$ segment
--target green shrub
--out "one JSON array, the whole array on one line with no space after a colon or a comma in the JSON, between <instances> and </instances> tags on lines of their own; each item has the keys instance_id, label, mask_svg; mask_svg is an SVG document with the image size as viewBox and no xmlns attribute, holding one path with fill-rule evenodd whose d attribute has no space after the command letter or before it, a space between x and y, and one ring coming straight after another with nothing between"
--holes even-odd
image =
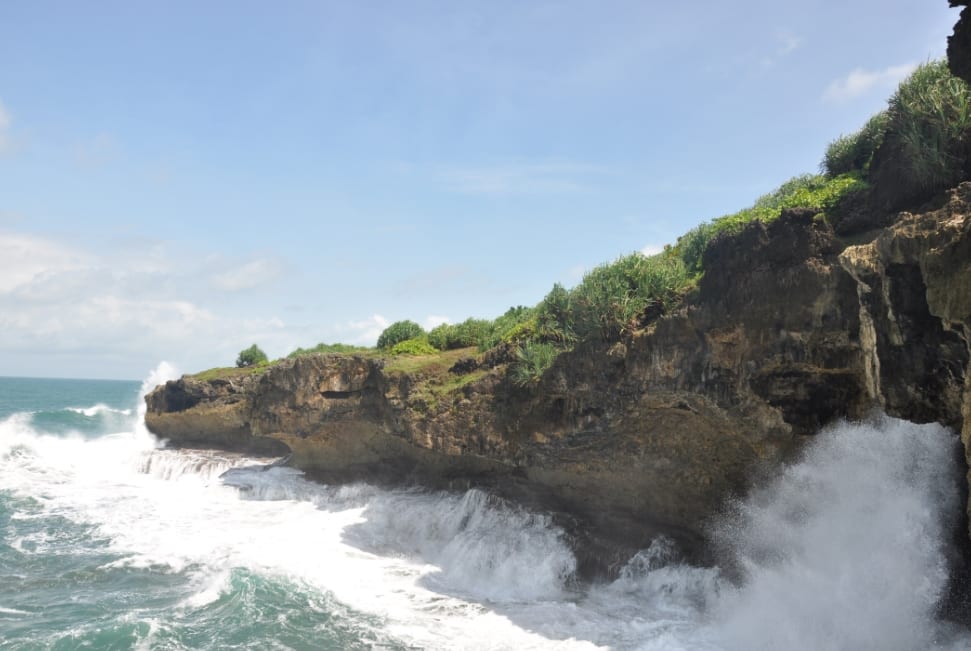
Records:
<instances>
[{"instance_id":1,"label":"green shrub","mask_svg":"<svg viewBox=\"0 0 971 651\"><path fill-rule=\"evenodd\" d=\"M574 319L577 335L583 339L599 333L604 340L611 340L635 326L648 307L653 307L662 312L668 310L676 304L682 292L691 280L685 266L679 257L665 253L648 257L638 253L619 258L612 263L601 265L585 275L582 282L571 292L575 315Z\"/></svg>"},{"instance_id":2,"label":"green shrub","mask_svg":"<svg viewBox=\"0 0 971 651\"><path fill-rule=\"evenodd\" d=\"M862 191L869 186L863 181L859 172L842 174L834 178L828 178L823 175L806 175L794 177L774 191L759 198L753 206L733 214L714 219L711 223L713 230L704 245L719 234L739 232L744 226L753 221L771 222L779 217L784 209L797 208L813 208L825 213L835 208L844 197L851 193Z\"/></svg>"},{"instance_id":3,"label":"green shrub","mask_svg":"<svg viewBox=\"0 0 971 651\"><path fill-rule=\"evenodd\" d=\"M344 354L358 352L362 352L369 349L365 347L351 345L340 343L328 344L324 343L320 343L311 348L297 348L286 357L292 358L310 354L325 353L340 353Z\"/></svg>"},{"instance_id":4,"label":"green shrub","mask_svg":"<svg viewBox=\"0 0 971 651\"><path fill-rule=\"evenodd\" d=\"M556 283L537 308L537 340L542 341L553 342L563 346L569 345L576 341L575 314L571 293L563 287L560 283Z\"/></svg>"},{"instance_id":5,"label":"green shrub","mask_svg":"<svg viewBox=\"0 0 971 651\"><path fill-rule=\"evenodd\" d=\"M470 318L458 324L443 324L433 329L428 335L429 343L440 350L451 350L479 345L483 341L487 340L493 331L493 322L488 320Z\"/></svg>"},{"instance_id":6,"label":"green shrub","mask_svg":"<svg viewBox=\"0 0 971 651\"><path fill-rule=\"evenodd\" d=\"M377 342L377 347L381 349L390 349L396 344L403 341L416 338L426 334L420 325L410 320L403 320L394 323L387 327L380 335Z\"/></svg>"},{"instance_id":7,"label":"green shrub","mask_svg":"<svg viewBox=\"0 0 971 651\"><path fill-rule=\"evenodd\" d=\"M821 167L827 177L834 177L853 172L859 172L865 175L876 151L884 141L890 116L887 111L881 111L870 118L866 124L858 131L849 135L842 135L830 143L826 150Z\"/></svg>"},{"instance_id":8,"label":"green shrub","mask_svg":"<svg viewBox=\"0 0 971 651\"><path fill-rule=\"evenodd\" d=\"M398 355L405 354L418 356L435 354L439 351L429 343L428 338L424 335L398 342L391 347L390 352L393 355Z\"/></svg>"},{"instance_id":9,"label":"green shrub","mask_svg":"<svg viewBox=\"0 0 971 651\"><path fill-rule=\"evenodd\" d=\"M254 343L252 346L241 351L238 356L236 362L236 366L241 368L259 365L268 363L268 359L265 353Z\"/></svg>"},{"instance_id":10,"label":"green shrub","mask_svg":"<svg viewBox=\"0 0 971 651\"><path fill-rule=\"evenodd\" d=\"M513 383L518 386L523 387L531 386L537 383L548 368L550 368L560 351L556 346L550 343L538 342L528 342L521 345L517 351L517 358L510 370L510 376Z\"/></svg>"},{"instance_id":11,"label":"green shrub","mask_svg":"<svg viewBox=\"0 0 971 651\"><path fill-rule=\"evenodd\" d=\"M954 185L963 179L971 135L971 96L967 83L951 74L945 61L935 61L920 66L900 86L889 102L887 136L873 164L879 167L879 174L874 180L894 203L923 198Z\"/></svg>"},{"instance_id":12,"label":"green shrub","mask_svg":"<svg viewBox=\"0 0 971 651\"><path fill-rule=\"evenodd\" d=\"M532 316L524 321L517 323L501 333L499 341L503 343L520 343L526 341L537 340L539 333L539 328L537 316Z\"/></svg>"},{"instance_id":13,"label":"green shrub","mask_svg":"<svg viewBox=\"0 0 971 651\"><path fill-rule=\"evenodd\" d=\"M678 238L673 252L680 257L687 271L692 274L696 275L702 271L702 257L709 243L717 233L716 227L712 223L704 222Z\"/></svg>"},{"instance_id":14,"label":"green shrub","mask_svg":"<svg viewBox=\"0 0 971 651\"><path fill-rule=\"evenodd\" d=\"M432 346L441 351L447 350L447 346L449 339L449 330L454 327L448 323L444 323L437 326L428 332L427 339Z\"/></svg>"},{"instance_id":15,"label":"green shrub","mask_svg":"<svg viewBox=\"0 0 971 651\"><path fill-rule=\"evenodd\" d=\"M493 322L489 320L470 318L455 326L453 338L450 342L450 349L469 347L478 345L482 341L491 333L493 326Z\"/></svg>"},{"instance_id":16,"label":"green shrub","mask_svg":"<svg viewBox=\"0 0 971 651\"><path fill-rule=\"evenodd\" d=\"M485 351L503 342L509 342L522 335L523 323L534 322L533 330L535 331L535 320L536 308L521 306L516 306L508 309L504 314L492 321L488 330L478 342L480 350ZM519 334L511 338L510 333L516 330Z\"/></svg>"}]
</instances>

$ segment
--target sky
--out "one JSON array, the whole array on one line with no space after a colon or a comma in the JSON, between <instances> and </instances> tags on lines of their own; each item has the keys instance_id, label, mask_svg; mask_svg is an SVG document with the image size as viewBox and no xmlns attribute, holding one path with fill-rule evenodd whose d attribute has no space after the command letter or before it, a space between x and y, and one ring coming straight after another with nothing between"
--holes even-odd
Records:
<instances>
[{"instance_id":1,"label":"sky","mask_svg":"<svg viewBox=\"0 0 971 651\"><path fill-rule=\"evenodd\" d=\"M701 222L744 208L794 175L817 172L827 142L861 127L916 65L942 56L958 13L943 0L664 3L603 0L423 2L74 1L8 0L0 3L0 375L140 379L163 360L186 372L233 364L239 351L256 342L272 358L325 341L371 345L388 323L407 318L429 327L470 317L494 318L513 305L536 305L556 282L573 287L588 269L634 251L655 252Z\"/></svg>"}]
</instances>

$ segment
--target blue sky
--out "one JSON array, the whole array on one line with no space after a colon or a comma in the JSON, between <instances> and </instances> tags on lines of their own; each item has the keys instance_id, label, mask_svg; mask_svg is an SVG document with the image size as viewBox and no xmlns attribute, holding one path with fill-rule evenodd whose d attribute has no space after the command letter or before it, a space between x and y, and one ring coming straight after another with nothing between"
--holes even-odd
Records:
<instances>
[{"instance_id":1,"label":"blue sky","mask_svg":"<svg viewBox=\"0 0 971 651\"><path fill-rule=\"evenodd\" d=\"M273 357L319 342L373 343L384 325L406 317L426 324L497 315L513 304L534 305L556 281L571 286L591 267L635 250L653 251L702 221L745 207L793 175L816 171L826 144L884 107L897 82L918 63L942 56L958 13L944 1L672 2L50 2L0 3L0 375L140 378L163 359L187 372L232 363L238 351L255 341Z\"/></svg>"}]
</instances>

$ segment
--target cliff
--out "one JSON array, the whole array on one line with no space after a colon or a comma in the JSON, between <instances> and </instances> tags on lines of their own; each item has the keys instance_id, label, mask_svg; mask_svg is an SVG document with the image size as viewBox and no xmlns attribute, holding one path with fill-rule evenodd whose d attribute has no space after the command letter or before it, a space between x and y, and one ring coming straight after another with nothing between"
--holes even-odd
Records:
<instances>
[{"instance_id":1,"label":"cliff","mask_svg":"<svg viewBox=\"0 0 971 651\"><path fill-rule=\"evenodd\" d=\"M383 358L358 355L309 355L281 362L258 374L239 372L209 379L187 376L156 389L147 397L149 430L177 445L219 447L274 454L292 452L291 463L321 481L415 482L441 488L481 485L504 497L553 511L576 537L586 571L603 571L661 531L677 539L690 556L704 555L704 524L731 497L795 452L818 428L838 418L864 418L873 407L917 422L938 421L959 431L971 459L971 395L969 365L971 310L971 184L963 184L917 214L899 213L888 227L843 238L811 211L789 211L772 224L752 223L736 236L715 240L705 253L706 275L682 307L616 343L588 343L560 356L533 389L518 389L507 379L509 353L500 349L475 358L470 350L423 358Z\"/></svg>"}]
</instances>

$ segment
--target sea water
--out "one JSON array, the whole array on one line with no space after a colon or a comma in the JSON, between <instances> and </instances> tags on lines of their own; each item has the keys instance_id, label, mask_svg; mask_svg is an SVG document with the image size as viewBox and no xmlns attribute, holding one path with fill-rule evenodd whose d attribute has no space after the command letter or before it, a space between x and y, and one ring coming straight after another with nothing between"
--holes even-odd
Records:
<instances>
[{"instance_id":1,"label":"sea water","mask_svg":"<svg viewBox=\"0 0 971 651\"><path fill-rule=\"evenodd\" d=\"M564 534L545 514L523 510L478 490L457 493L381 489L365 484L329 486L309 482L294 469L227 453L167 449L143 427L143 394L173 373L163 364L145 383L0 378L0 649L491 649L890 650L971 648L969 632L936 616L948 585L949 521L959 514L955 435L936 425L917 425L881 416L866 424L841 424L820 433L802 461L785 468L742 501L728 502L709 532L724 561L722 568L683 565L671 541L657 538L631 559L616 580L590 585L576 580L576 562Z\"/></svg>"}]
</instances>

